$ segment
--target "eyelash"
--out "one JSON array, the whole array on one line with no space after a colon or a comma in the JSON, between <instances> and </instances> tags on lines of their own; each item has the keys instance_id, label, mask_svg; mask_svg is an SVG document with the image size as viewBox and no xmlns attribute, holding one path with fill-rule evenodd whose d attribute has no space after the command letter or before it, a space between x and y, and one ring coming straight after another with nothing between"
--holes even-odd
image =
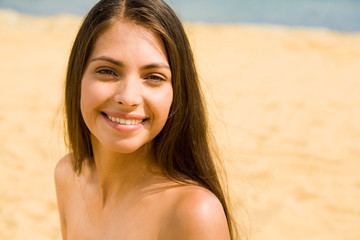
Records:
<instances>
[{"instance_id":1,"label":"eyelash","mask_svg":"<svg viewBox=\"0 0 360 240\"><path fill-rule=\"evenodd\" d=\"M116 72L110 69L104 68L105 69L100 69L96 71L96 73L101 75L113 77L117 77L119 75ZM153 74L145 77L145 79L153 81L166 81L166 79L165 77L154 74Z\"/></svg>"},{"instance_id":2,"label":"eyelash","mask_svg":"<svg viewBox=\"0 0 360 240\"><path fill-rule=\"evenodd\" d=\"M166 78L163 77L158 75L150 75L145 78L146 79L147 79L155 81L166 81Z\"/></svg>"},{"instance_id":3,"label":"eyelash","mask_svg":"<svg viewBox=\"0 0 360 240\"><path fill-rule=\"evenodd\" d=\"M117 75L113 70L109 69L100 69L95 72L102 75L117 76Z\"/></svg>"}]
</instances>

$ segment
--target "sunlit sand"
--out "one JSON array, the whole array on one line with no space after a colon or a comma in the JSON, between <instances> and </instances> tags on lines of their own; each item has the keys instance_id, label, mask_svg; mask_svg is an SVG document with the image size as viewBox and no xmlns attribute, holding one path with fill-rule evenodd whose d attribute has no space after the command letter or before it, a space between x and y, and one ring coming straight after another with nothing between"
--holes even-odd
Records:
<instances>
[{"instance_id":1,"label":"sunlit sand","mask_svg":"<svg viewBox=\"0 0 360 240\"><path fill-rule=\"evenodd\" d=\"M360 239L360 54L360 34L335 32L322 29L310 29L249 25L213 25L187 24L186 26L195 54L204 92L207 99L212 129L228 172L230 193L238 212L238 219L250 219L251 239L264 240L278 239L355 240ZM49 239L60 239L60 233L53 179L53 169L58 159L66 152L63 141L59 106L62 99L62 90L68 54L81 19L70 15L44 18L23 16L12 12L0 11L0 220L0 240ZM241 210L244 206L248 216Z\"/></svg>"}]
</instances>

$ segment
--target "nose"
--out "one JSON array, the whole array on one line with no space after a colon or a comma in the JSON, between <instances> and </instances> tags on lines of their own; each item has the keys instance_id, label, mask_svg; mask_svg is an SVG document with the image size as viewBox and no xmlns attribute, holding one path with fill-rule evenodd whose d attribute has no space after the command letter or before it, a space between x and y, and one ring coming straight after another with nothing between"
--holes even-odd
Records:
<instances>
[{"instance_id":1,"label":"nose","mask_svg":"<svg viewBox=\"0 0 360 240\"><path fill-rule=\"evenodd\" d=\"M114 101L119 104L123 105L125 107L132 107L140 105L142 100L141 93L141 82L139 79L133 78L125 78L127 79L123 79L118 82L114 96Z\"/></svg>"}]
</instances>

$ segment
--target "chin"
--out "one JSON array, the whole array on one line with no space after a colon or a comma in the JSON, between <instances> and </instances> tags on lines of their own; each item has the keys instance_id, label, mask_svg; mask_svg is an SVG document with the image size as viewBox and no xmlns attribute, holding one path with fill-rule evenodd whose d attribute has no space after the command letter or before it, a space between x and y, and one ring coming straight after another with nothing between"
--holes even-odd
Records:
<instances>
[{"instance_id":1,"label":"chin","mask_svg":"<svg viewBox=\"0 0 360 240\"><path fill-rule=\"evenodd\" d=\"M143 145L135 144L127 144L121 143L123 144L118 144L114 146L111 146L109 149L113 152L121 154L130 154L134 153L147 152L150 148L150 144L148 143Z\"/></svg>"}]
</instances>

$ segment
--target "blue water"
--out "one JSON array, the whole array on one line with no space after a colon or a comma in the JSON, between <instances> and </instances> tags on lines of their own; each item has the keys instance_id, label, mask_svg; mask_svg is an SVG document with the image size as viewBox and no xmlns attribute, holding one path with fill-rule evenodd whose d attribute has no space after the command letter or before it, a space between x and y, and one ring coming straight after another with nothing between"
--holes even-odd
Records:
<instances>
[{"instance_id":1,"label":"blue water","mask_svg":"<svg viewBox=\"0 0 360 240\"><path fill-rule=\"evenodd\" d=\"M247 23L276 24L293 26L321 27L341 31L353 32L352 31L360 32L360 0L166 0L175 10L184 21L197 22L220 23ZM0 8L6 8L15 10L22 13L38 15L73 14L84 16L98 0L0 0Z\"/></svg>"}]
</instances>

